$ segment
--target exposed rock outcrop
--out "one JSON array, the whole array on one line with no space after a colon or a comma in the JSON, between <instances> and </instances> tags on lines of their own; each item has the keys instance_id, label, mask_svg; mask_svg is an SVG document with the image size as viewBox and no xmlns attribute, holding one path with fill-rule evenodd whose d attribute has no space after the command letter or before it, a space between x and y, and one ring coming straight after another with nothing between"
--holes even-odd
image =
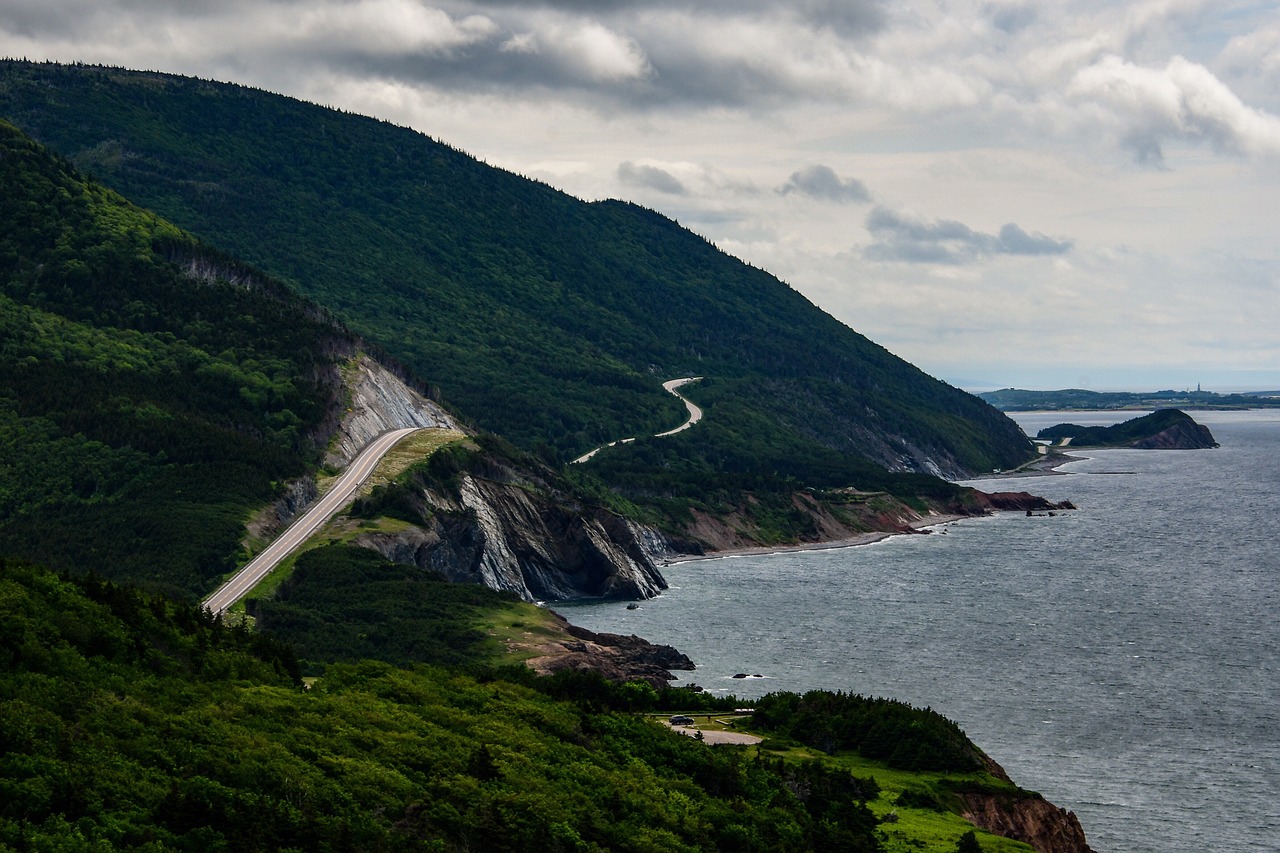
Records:
<instances>
[{"instance_id":1,"label":"exposed rock outcrop","mask_svg":"<svg viewBox=\"0 0 1280 853\"><path fill-rule=\"evenodd\" d=\"M287 527L299 514L320 496L315 479L309 476L291 482L287 485L285 494L269 506L255 515L246 525L249 536L265 540L272 539Z\"/></svg>"},{"instance_id":2,"label":"exposed rock outcrop","mask_svg":"<svg viewBox=\"0 0 1280 853\"><path fill-rule=\"evenodd\" d=\"M976 490L975 495L980 505L987 510L1010 511L1031 511L1072 510L1077 508L1069 501L1052 502L1042 497L1026 492L1001 492L987 493Z\"/></svg>"},{"instance_id":3,"label":"exposed rock outcrop","mask_svg":"<svg viewBox=\"0 0 1280 853\"><path fill-rule=\"evenodd\" d=\"M453 494L418 484L415 496L420 502L422 519L414 526L394 534L367 534L355 540L397 562L411 563L438 572L453 581L472 582L515 593L529 602L590 597L629 599L650 598L667 586L653 561L653 548L665 547L659 533L603 510L574 507L520 483L483 478L467 473L459 476Z\"/></svg>"},{"instance_id":4,"label":"exposed rock outcrop","mask_svg":"<svg viewBox=\"0 0 1280 853\"><path fill-rule=\"evenodd\" d=\"M567 636L564 640L547 643L539 647L540 654L526 663L539 674L550 674L571 669L597 672L610 680L619 681L644 680L656 687L665 687L674 679L671 670L693 671L696 667L688 657L671 646L654 644L639 637L594 632L572 625L557 614L557 619Z\"/></svg>"},{"instance_id":5,"label":"exposed rock outcrop","mask_svg":"<svg viewBox=\"0 0 1280 853\"><path fill-rule=\"evenodd\" d=\"M1002 794L968 792L960 795L964 802L963 818L990 832L1027 843L1040 853L1092 853L1079 820L1073 812L1058 807L1036 795L1018 796Z\"/></svg>"},{"instance_id":6,"label":"exposed rock outcrop","mask_svg":"<svg viewBox=\"0 0 1280 853\"><path fill-rule=\"evenodd\" d=\"M1209 429L1204 425L1188 420L1178 422L1156 434L1135 442L1130 446L1141 449L1210 449L1218 446Z\"/></svg>"},{"instance_id":7,"label":"exposed rock outcrop","mask_svg":"<svg viewBox=\"0 0 1280 853\"><path fill-rule=\"evenodd\" d=\"M325 458L326 464L337 467L349 463L369 441L388 430L406 427L430 427L462 430L462 426L439 405L418 393L385 367L367 356L360 355L344 375L350 401Z\"/></svg>"}]
</instances>

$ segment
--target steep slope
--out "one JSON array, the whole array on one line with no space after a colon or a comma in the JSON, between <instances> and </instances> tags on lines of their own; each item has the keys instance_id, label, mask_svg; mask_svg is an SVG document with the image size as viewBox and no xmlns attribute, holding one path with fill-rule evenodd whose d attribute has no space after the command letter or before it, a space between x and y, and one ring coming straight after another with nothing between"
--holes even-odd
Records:
<instances>
[{"instance_id":1,"label":"steep slope","mask_svg":"<svg viewBox=\"0 0 1280 853\"><path fill-rule=\"evenodd\" d=\"M314 476L322 461L339 468L372 437L391 428L410 426L458 427L453 417L362 351L362 343L314 305L85 177L6 123L0 122L0 377L0 553L141 583L179 595L202 598L244 555L242 541L264 542L317 494ZM664 585L640 543L645 532L606 511L587 508L570 488L551 500L540 496L534 525L519 530L525 549L538 555L538 584L518 585L520 565L507 564L501 525L489 524L483 534L460 523L437 531L436 542L454 554L472 554L485 571L458 564L455 575L535 597L593 595L648 596ZM456 511L460 517L492 519L505 503L501 487L479 478L469 481L474 497ZM512 482L524 476L515 464L504 469Z\"/></svg>"},{"instance_id":2,"label":"steep slope","mask_svg":"<svg viewBox=\"0 0 1280 853\"><path fill-rule=\"evenodd\" d=\"M979 400L935 380L834 320L767 273L739 262L662 216L622 202L584 203L542 185L487 166L416 132L249 89L158 74L7 62L0 64L0 112L131 198L298 286L357 330L441 385L447 397L481 425L564 461L618 436L654 434L681 422L681 405L661 390L660 382L678 375L701 374L711 379L689 394L722 429L696 431L697 456L718 473L725 458L741 459L748 434L774 451L753 470L788 474L823 468L818 459L852 455L884 468L948 475L1013 466L1029 456L1028 444L1016 425ZM688 456L667 461L680 469Z\"/></svg>"},{"instance_id":3,"label":"steep slope","mask_svg":"<svg viewBox=\"0 0 1280 853\"><path fill-rule=\"evenodd\" d=\"M766 766L679 736L625 710L624 696L656 700L652 688L626 690L578 676L539 684L530 674L519 683L425 667L408 670L373 661L331 666L311 690L301 690L290 651L264 637L227 629L204 613L93 579L69 582L37 569L0 560L0 846L6 849L183 850L536 850L699 851L754 845L765 849L878 849L874 818L864 804L877 787L836 768Z\"/></svg>"},{"instance_id":4,"label":"steep slope","mask_svg":"<svg viewBox=\"0 0 1280 853\"><path fill-rule=\"evenodd\" d=\"M846 748L833 757L778 739L768 753L708 746L672 732L638 712L726 714L735 700L687 690L659 691L645 684L612 684L578 671L542 678L516 667L467 671L422 665L402 669L374 659L325 664L321 679L303 690L295 651L269 636L227 627L204 611L86 575L71 579L0 557L0 848L23 850L602 850L633 851L954 849L954 839L973 827L958 815L960 809L1015 830L1053 808L988 771L945 772L947 754L981 754L953 725L929 711L877 699L855 722L896 743L925 774L860 759ZM505 619L519 618L521 605L485 591L453 598L453 608L432 607L430 587L360 554L347 554L341 584L293 602L299 638L346 661L353 650L328 626L314 631L315 617L350 615L340 600L341 585L353 581L381 589L378 605L400 620L367 627L357 646L420 661L410 637L386 638L387 629L406 628L435 641L427 657L475 662L489 638L469 625L469 617L496 604ZM775 693L771 707L865 704L858 698L813 691L804 697ZM1026 851L1028 847L983 833L985 850ZM1037 849L1086 853L1082 836L1079 846ZM313 569L330 574L337 566L317 562ZM846 714L833 727L848 731ZM1027 816L1029 802L1044 807Z\"/></svg>"},{"instance_id":5,"label":"steep slope","mask_svg":"<svg viewBox=\"0 0 1280 853\"><path fill-rule=\"evenodd\" d=\"M355 340L305 302L73 171L5 123L0 125L0 371L0 539L5 553L23 555L63 569L77 564L110 577L135 579L188 595L202 593L233 564L249 511L275 497L280 482L300 476L313 465L340 390L336 362L355 350Z\"/></svg>"}]
</instances>

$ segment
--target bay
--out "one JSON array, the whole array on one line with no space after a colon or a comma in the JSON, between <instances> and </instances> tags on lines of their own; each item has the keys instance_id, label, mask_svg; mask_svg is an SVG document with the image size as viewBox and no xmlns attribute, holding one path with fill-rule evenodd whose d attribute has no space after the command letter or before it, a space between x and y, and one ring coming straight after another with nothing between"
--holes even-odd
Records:
<instances>
[{"instance_id":1,"label":"bay","mask_svg":"<svg viewBox=\"0 0 1280 853\"><path fill-rule=\"evenodd\" d=\"M1095 851L1252 851L1276 848L1280 834L1280 728L1277 606L1280 602L1280 555L1275 544L1280 501L1280 411L1193 412L1222 445L1207 451L1084 451L1057 476L978 481L985 490L1027 490L1080 508L1051 518L1010 513L946 524L930 535L898 536L860 547L677 563L663 570L672 588L632 612L616 602L556 605L571 621L593 630L632 633L682 649L699 667L686 680L748 698L775 690L835 689L894 698L935 709L956 721L1020 783L1078 814ZM1014 416L1029 434L1060 420L1106 425L1135 415L1130 413L1027 413Z\"/></svg>"}]
</instances>

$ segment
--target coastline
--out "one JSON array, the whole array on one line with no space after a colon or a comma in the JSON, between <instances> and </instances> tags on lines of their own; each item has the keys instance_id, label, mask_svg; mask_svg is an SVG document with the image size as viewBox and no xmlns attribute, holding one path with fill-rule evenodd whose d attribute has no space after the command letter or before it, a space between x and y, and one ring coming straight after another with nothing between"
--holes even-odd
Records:
<instances>
[{"instance_id":1,"label":"coastline","mask_svg":"<svg viewBox=\"0 0 1280 853\"><path fill-rule=\"evenodd\" d=\"M827 550L855 547L881 541L892 536L931 532L931 528L943 526L949 523L973 516L935 514L909 523L910 531L873 531L844 539L770 546L765 545L721 550L699 555L689 554L676 555L666 559L663 565L744 556L765 556L784 553Z\"/></svg>"},{"instance_id":2,"label":"coastline","mask_svg":"<svg viewBox=\"0 0 1280 853\"><path fill-rule=\"evenodd\" d=\"M932 528L975 516L946 514L934 514L908 523L910 530L868 532L844 539L770 546L766 545L720 550L702 554L679 554L664 559L663 565L745 556L766 556L784 553L827 550L856 547L881 541L892 536L931 532ZM1011 471L978 475L966 482L1045 476L1064 476L1068 473L1056 469L1069 462L1085 460L1087 456L1054 451L1045 454Z\"/></svg>"},{"instance_id":3,"label":"coastline","mask_svg":"<svg viewBox=\"0 0 1280 853\"><path fill-rule=\"evenodd\" d=\"M1090 457L1068 453L1056 448L1012 470L982 474L966 479L965 482L1014 478L1049 476L1062 476L1068 473L1056 470L1061 466L1070 462L1081 461Z\"/></svg>"}]
</instances>

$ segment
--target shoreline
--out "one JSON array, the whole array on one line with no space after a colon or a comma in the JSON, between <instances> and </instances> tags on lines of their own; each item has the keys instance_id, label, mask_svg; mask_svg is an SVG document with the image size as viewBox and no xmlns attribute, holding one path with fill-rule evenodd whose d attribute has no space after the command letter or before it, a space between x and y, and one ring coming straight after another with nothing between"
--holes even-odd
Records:
<instances>
[{"instance_id":1,"label":"shoreline","mask_svg":"<svg viewBox=\"0 0 1280 853\"><path fill-rule=\"evenodd\" d=\"M1084 460L1091 457L1083 455L1075 455L1056 448L1051 452L1047 453L1013 470L980 474L962 481L967 482L1013 478L1052 476L1064 476L1069 473L1056 470L1061 466L1071 462ZM1086 448L1090 449L1103 449L1101 448Z\"/></svg>"},{"instance_id":2,"label":"shoreline","mask_svg":"<svg viewBox=\"0 0 1280 853\"><path fill-rule=\"evenodd\" d=\"M704 554L681 554L666 558L661 567L681 563L747 556L767 556L785 553L842 549L872 544L894 536L931 532L931 528L944 526L963 519L985 517L968 515L936 514L909 523L910 531L873 531L844 539L770 546L765 545L719 550ZM1060 452L1050 452L1011 471L978 475L963 482L969 482L1015 478L1049 476L1067 476L1069 472L1063 472L1056 469L1070 462L1081 461L1090 457Z\"/></svg>"},{"instance_id":3,"label":"shoreline","mask_svg":"<svg viewBox=\"0 0 1280 853\"><path fill-rule=\"evenodd\" d=\"M842 549L875 543L893 536L918 534L931 532L930 528L939 527L960 520L979 516L936 514L909 523L910 531L873 531L838 540L770 546L766 545L720 550L700 555L679 555L667 558L663 565L745 556L766 556L785 553Z\"/></svg>"}]
</instances>

